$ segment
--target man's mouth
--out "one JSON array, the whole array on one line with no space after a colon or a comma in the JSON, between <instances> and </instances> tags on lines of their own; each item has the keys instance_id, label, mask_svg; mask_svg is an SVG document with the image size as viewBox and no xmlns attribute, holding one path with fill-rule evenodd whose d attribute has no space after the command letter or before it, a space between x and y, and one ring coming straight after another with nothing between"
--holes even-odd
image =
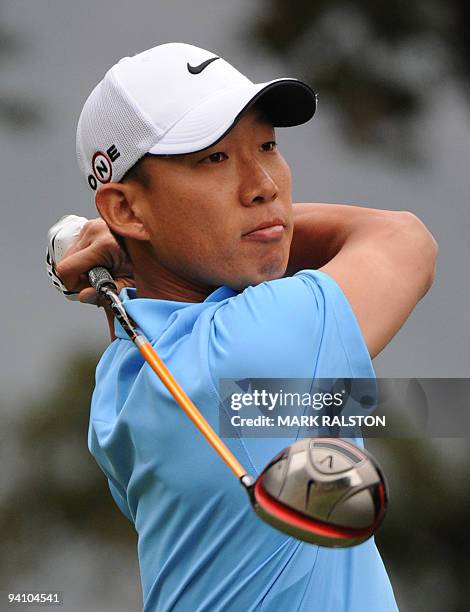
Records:
<instances>
[{"instance_id":1,"label":"man's mouth","mask_svg":"<svg viewBox=\"0 0 470 612\"><path fill-rule=\"evenodd\" d=\"M243 238L257 241L266 242L277 241L283 237L285 230L285 222L279 218L272 219L274 220L261 223L252 229L242 235Z\"/></svg>"}]
</instances>

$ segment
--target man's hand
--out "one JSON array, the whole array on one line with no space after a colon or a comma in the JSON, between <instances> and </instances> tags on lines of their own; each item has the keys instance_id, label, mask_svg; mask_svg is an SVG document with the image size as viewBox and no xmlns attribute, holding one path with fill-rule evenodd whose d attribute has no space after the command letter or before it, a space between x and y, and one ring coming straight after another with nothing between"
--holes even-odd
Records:
<instances>
[{"instance_id":1,"label":"man's hand","mask_svg":"<svg viewBox=\"0 0 470 612\"><path fill-rule=\"evenodd\" d=\"M67 290L76 293L80 302L98 305L102 305L95 291L90 285L87 274L90 269L96 266L103 266L109 269L120 291L123 287L134 286L132 265L127 255L102 219L86 220L82 218L68 216L62 219L52 227L49 233L49 244L48 257L51 261L51 265ZM74 234L67 230L73 225ZM77 235L78 228L82 222L81 228Z\"/></svg>"}]
</instances>

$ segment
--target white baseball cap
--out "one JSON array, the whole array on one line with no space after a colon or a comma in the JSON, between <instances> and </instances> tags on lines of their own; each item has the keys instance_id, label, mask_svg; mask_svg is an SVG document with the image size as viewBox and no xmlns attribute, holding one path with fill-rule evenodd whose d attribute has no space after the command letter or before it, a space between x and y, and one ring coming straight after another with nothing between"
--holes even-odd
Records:
<instances>
[{"instance_id":1,"label":"white baseball cap","mask_svg":"<svg viewBox=\"0 0 470 612\"><path fill-rule=\"evenodd\" d=\"M121 180L127 171L146 154L181 154L199 151L211 146L225 136L243 112L257 102L261 104L275 127L284 127L302 124L312 117L316 109L316 95L308 85L296 79L281 78L256 85L222 58L209 51L184 43L167 43L130 57L123 58L109 70L87 99L80 116L77 129L77 155L79 166L94 192L107 182Z\"/></svg>"}]
</instances>

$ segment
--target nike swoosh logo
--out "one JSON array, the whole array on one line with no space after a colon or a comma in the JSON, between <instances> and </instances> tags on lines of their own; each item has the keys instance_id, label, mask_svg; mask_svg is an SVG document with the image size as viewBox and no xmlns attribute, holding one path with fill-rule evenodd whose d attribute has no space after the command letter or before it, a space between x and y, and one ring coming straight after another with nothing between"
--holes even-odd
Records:
<instances>
[{"instance_id":1,"label":"nike swoosh logo","mask_svg":"<svg viewBox=\"0 0 470 612\"><path fill-rule=\"evenodd\" d=\"M213 57L209 59L196 66L192 66L188 63L187 62L187 67L188 71L192 74L199 74L211 63L220 58L218 57Z\"/></svg>"}]
</instances>

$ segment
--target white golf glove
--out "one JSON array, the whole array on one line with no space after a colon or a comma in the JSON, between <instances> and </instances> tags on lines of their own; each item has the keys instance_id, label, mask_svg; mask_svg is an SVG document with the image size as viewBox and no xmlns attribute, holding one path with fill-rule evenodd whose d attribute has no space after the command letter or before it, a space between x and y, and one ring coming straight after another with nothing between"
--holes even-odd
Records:
<instances>
[{"instance_id":1,"label":"white golf glove","mask_svg":"<svg viewBox=\"0 0 470 612\"><path fill-rule=\"evenodd\" d=\"M83 226L88 220L87 218L74 215L66 215L58 220L48 231L48 245L46 253L46 266L47 272L55 288L63 294L68 300L78 300L78 292L69 291L56 273L55 267L60 261L67 250L77 239Z\"/></svg>"}]
</instances>

